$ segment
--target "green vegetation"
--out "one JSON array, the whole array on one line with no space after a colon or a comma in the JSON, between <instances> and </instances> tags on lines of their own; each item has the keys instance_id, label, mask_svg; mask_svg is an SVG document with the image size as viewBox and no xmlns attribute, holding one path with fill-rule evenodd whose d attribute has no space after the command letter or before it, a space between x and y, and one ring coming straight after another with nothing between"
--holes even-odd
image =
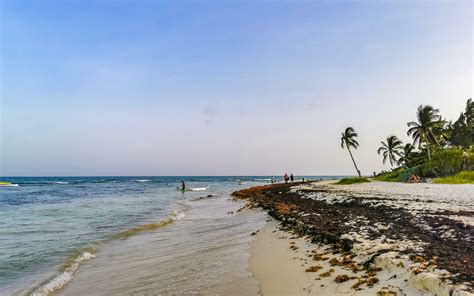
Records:
<instances>
[{"instance_id":1,"label":"green vegetation","mask_svg":"<svg viewBox=\"0 0 474 296\"><path fill-rule=\"evenodd\" d=\"M402 182L409 180L416 182L423 178L436 178L434 182L453 183L473 183L472 178L474 167L474 102L470 99L466 102L466 107L455 122L444 120L439 110L429 105L419 105L416 114L416 121L411 121L407 123L408 128L407 135L412 136L413 142L404 144L396 135L389 136L386 141L382 141L377 153L383 156L383 163L389 162L393 170L374 175L374 179L379 181ZM351 148L358 148L358 143L354 139L357 135L352 128L347 128L341 139L341 147L346 146L352 158ZM358 173L360 178L360 173L356 166Z\"/></svg>"},{"instance_id":2,"label":"green vegetation","mask_svg":"<svg viewBox=\"0 0 474 296\"><path fill-rule=\"evenodd\" d=\"M374 180L380 181L393 182L403 182L407 181L412 174L420 175L419 174L420 166L415 166L417 167L409 168L399 167L389 172L383 173L376 176L375 176Z\"/></svg>"},{"instance_id":3,"label":"green vegetation","mask_svg":"<svg viewBox=\"0 0 474 296\"><path fill-rule=\"evenodd\" d=\"M334 184L341 185L346 185L359 183L363 183L370 182L370 180L366 178L362 177L354 177L352 178L344 178L340 180L336 183Z\"/></svg>"},{"instance_id":4,"label":"green vegetation","mask_svg":"<svg viewBox=\"0 0 474 296\"><path fill-rule=\"evenodd\" d=\"M387 143L383 142L384 141L381 142L382 146L377 150L377 152L380 156L381 152L383 156L383 163L385 164L388 157L391 166L398 163L397 156L399 157L401 156L402 142L396 136L392 135L393 136L387 137Z\"/></svg>"},{"instance_id":5,"label":"green vegetation","mask_svg":"<svg viewBox=\"0 0 474 296\"><path fill-rule=\"evenodd\" d=\"M474 171L463 171L454 175L446 177L435 178L433 181L434 183L445 184L474 184Z\"/></svg>"},{"instance_id":6,"label":"green vegetation","mask_svg":"<svg viewBox=\"0 0 474 296\"><path fill-rule=\"evenodd\" d=\"M407 123L409 130L407 131L407 135L412 135L414 141L414 145L418 145L420 146L424 143L427 150L428 158L429 160L431 157L430 148L430 144L434 144L439 145L436 133L442 128L443 124L441 121L441 117L439 114L439 109L435 109L429 105L424 106L420 105L417 111L417 122L413 121Z\"/></svg>"},{"instance_id":7,"label":"green vegetation","mask_svg":"<svg viewBox=\"0 0 474 296\"><path fill-rule=\"evenodd\" d=\"M341 147L343 150L345 146L346 147L349 153L357 172L359 177L361 177L361 173L357 166L352 154L351 149L352 147L354 150L358 148L359 144L356 139L355 139L358 135L352 127L347 127L343 133L342 132L341 143Z\"/></svg>"},{"instance_id":8,"label":"green vegetation","mask_svg":"<svg viewBox=\"0 0 474 296\"><path fill-rule=\"evenodd\" d=\"M474 170L474 152L461 149L462 148L447 148L445 149L441 149L435 152L432 158L423 164L420 172L422 176L434 178L435 177L441 177L453 175L464 170Z\"/></svg>"}]
</instances>

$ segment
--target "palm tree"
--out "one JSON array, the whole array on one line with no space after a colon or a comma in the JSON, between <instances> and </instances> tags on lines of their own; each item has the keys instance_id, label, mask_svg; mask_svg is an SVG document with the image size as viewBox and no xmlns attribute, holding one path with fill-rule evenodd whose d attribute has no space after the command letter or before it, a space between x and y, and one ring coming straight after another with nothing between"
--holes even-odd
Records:
<instances>
[{"instance_id":1,"label":"palm tree","mask_svg":"<svg viewBox=\"0 0 474 296\"><path fill-rule=\"evenodd\" d=\"M347 127L343 133L342 132L341 141L341 147L343 150L345 146L346 147L349 153L359 176L361 178L361 174L359 169L358 168L351 152L351 148L356 149L358 148L359 144L355 139L358 135L352 127Z\"/></svg>"},{"instance_id":2,"label":"palm tree","mask_svg":"<svg viewBox=\"0 0 474 296\"><path fill-rule=\"evenodd\" d=\"M414 140L414 145L418 145L419 149L423 143L427 144L426 145L429 159L431 158L430 143L439 144L438 140L436 136L436 130L438 129L441 118L439 114L439 109L435 109L429 105L424 106L420 105L417 111L417 118L418 122L412 121L407 123L409 129L407 135L412 136Z\"/></svg>"},{"instance_id":3,"label":"palm tree","mask_svg":"<svg viewBox=\"0 0 474 296\"><path fill-rule=\"evenodd\" d=\"M402 142L394 135L391 136L387 137L387 142L381 142L382 146L378 148L377 152L380 156L381 152L383 152L383 163L385 164L388 157L391 166L398 163L397 156L399 157L401 156Z\"/></svg>"},{"instance_id":4,"label":"palm tree","mask_svg":"<svg viewBox=\"0 0 474 296\"><path fill-rule=\"evenodd\" d=\"M415 148L412 144L408 143L403 147L403 149L400 154L400 157L397 164L405 166L407 169L412 159L412 153Z\"/></svg>"}]
</instances>

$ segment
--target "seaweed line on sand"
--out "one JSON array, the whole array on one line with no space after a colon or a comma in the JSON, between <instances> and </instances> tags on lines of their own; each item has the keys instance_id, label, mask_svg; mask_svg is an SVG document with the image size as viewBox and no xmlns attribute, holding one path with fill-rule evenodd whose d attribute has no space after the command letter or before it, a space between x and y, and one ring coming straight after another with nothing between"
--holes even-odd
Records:
<instances>
[{"instance_id":1,"label":"seaweed line on sand","mask_svg":"<svg viewBox=\"0 0 474 296\"><path fill-rule=\"evenodd\" d=\"M260 207L267 211L269 215L280 221L282 228L291 231L300 236L308 236L313 243L330 245L334 254L354 254L363 259L360 267L366 271L373 267L373 263L389 257L399 267L405 267L415 276L437 271L438 283L445 286L448 296L458 291L469 293L474 291L472 284L474 280L474 261L473 226L450 218L449 214L457 214L445 211L411 211L402 207L386 204L382 193L352 192L348 189L342 190L328 186L294 183L292 184L277 184L255 187L237 191L232 194L235 198L247 200L248 207ZM410 266L404 266L403 261L398 258L409 258ZM474 213L468 210L461 213L465 216L473 217ZM393 196L387 196L387 201L398 198ZM399 196L405 200L408 196Z\"/></svg>"}]
</instances>

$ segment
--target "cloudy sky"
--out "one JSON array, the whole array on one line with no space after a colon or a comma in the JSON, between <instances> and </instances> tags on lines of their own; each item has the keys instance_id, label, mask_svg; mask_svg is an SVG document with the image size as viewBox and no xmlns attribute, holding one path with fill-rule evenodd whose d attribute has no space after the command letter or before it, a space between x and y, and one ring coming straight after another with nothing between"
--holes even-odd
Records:
<instances>
[{"instance_id":1,"label":"cloudy sky","mask_svg":"<svg viewBox=\"0 0 474 296\"><path fill-rule=\"evenodd\" d=\"M353 2L235 1L20 1L0 0L0 94L1 98L0 175L260 175L290 172L297 174L355 174L348 152L340 148L340 133L348 126L353 126L359 134L360 148L354 153L361 171L366 174L386 168L376 151L381 141L393 133L408 142L406 122L414 119L417 105L430 104L440 109L444 117L455 120L472 94L473 10L472 1L357 1Z\"/></svg>"}]
</instances>

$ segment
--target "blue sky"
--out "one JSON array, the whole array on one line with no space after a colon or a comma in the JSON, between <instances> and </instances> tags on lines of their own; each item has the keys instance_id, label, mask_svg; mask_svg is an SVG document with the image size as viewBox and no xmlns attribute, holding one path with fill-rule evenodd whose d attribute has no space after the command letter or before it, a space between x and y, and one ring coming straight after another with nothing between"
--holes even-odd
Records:
<instances>
[{"instance_id":1,"label":"blue sky","mask_svg":"<svg viewBox=\"0 0 474 296\"><path fill-rule=\"evenodd\" d=\"M472 93L472 1L332 2L265 1L255 2L223 1L18 1L4 0L0 2L1 64L1 116L0 175L208 175L231 174L280 174L287 171L299 174L354 174L349 155L339 147L340 132L348 125L359 131L361 148L354 154L363 173L386 169L376 151L381 140L394 133L406 142L406 122L414 119L417 105L432 104L448 119L455 119Z\"/></svg>"}]
</instances>

